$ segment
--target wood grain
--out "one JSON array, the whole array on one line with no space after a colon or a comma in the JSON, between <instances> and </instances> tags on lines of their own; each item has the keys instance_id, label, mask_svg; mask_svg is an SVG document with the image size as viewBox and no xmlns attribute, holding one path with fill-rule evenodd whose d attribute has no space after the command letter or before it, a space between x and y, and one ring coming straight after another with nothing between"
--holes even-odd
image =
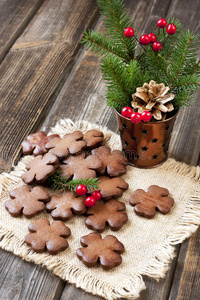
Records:
<instances>
[{"instance_id":1,"label":"wood grain","mask_svg":"<svg viewBox=\"0 0 200 300\"><path fill-rule=\"evenodd\" d=\"M189 240L185 241L181 246L175 274L174 280L170 294L169 300L173 300L175 299L179 300L194 299L199 299L200 274L200 258L199 254L200 244L200 228L195 234L193 234Z\"/></svg>"},{"instance_id":2,"label":"wood grain","mask_svg":"<svg viewBox=\"0 0 200 300\"><path fill-rule=\"evenodd\" d=\"M37 0L27 1L26 5L23 0L1 0L0 3L0 25L1 23L0 30L0 64L12 45L21 34L37 11L40 8L44 1L42 0Z\"/></svg>"},{"instance_id":3,"label":"wood grain","mask_svg":"<svg viewBox=\"0 0 200 300\"><path fill-rule=\"evenodd\" d=\"M0 299L5 300L32 299L30 300L46 299L51 300L55 299L59 299L62 293L64 283L61 280L46 269L31 263L25 262L21 258L17 257L13 254L0 250Z\"/></svg>"},{"instance_id":4,"label":"wood grain","mask_svg":"<svg viewBox=\"0 0 200 300\"><path fill-rule=\"evenodd\" d=\"M195 99L195 103L188 108L181 109L176 121L175 128L172 135L170 149L170 155L174 157L176 160L183 161L189 164L191 163L196 164L196 159L193 153L197 147L196 142L200 129L200 115L199 102L200 92L197 92ZM188 28L195 33L200 33L200 2L195 0L189 1L181 1L175 0L170 7L169 11L168 16L174 16L179 19L185 28ZM199 56L200 54L200 48L199 50Z\"/></svg>"},{"instance_id":5,"label":"wood grain","mask_svg":"<svg viewBox=\"0 0 200 300\"><path fill-rule=\"evenodd\" d=\"M0 93L0 122L4 125L0 133L0 141L1 139L0 152L1 165L7 172L19 156L21 143L27 134L34 130L38 125L46 116L54 101L53 93L60 87L61 81L68 76L80 47L79 43L85 28L91 27L97 16L97 7L96 2L89 0L84 1L78 0L74 3L74 0L60 1L50 0L45 2L41 8L29 24L23 34L16 42L4 60L0 68L0 84L1 88Z\"/></svg>"}]
</instances>

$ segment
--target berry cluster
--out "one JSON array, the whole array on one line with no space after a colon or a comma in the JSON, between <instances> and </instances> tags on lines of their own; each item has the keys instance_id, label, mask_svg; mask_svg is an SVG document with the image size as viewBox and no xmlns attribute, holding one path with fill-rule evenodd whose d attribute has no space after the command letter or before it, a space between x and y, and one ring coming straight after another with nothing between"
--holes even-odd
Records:
<instances>
[{"instance_id":1,"label":"berry cluster","mask_svg":"<svg viewBox=\"0 0 200 300\"><path fill-rule=\"evenodd\" d=\"M85 205L88 207L92 207L97 203L95 202L101 200L102 195L101 194L99 191L93 191L90 197L89 195L85 200ZM86 195L88 191L87 190L86 186L82 184L81 184L76 187L76 193L81 196Z\"/></svg>"},{"instance_id":2,"label":"berry cluster","mask_svg":"<svg viewBox=\"0 0 200 300\"><path fill-rule=\"evenodd\" d=\"M136 124L142 122L140 121L146 122L150 121L152 117L152 114L148 111L143 111L142 114L141 114L137 112L133 112L131 108L132 107L125 106L122 110L121 112L122 116L127 117L125 118L130 118L133 123Z\"/></svg>"},{"instance_id":3,"label":"berry cluster","mask_svg":"<svg viewBox=\"0 0 200 300\"><path fill-rule=\"evenodd\" d=\"M157 36L153 33L150 32L147 36L147 34L142 35L139 40L138 42L143 46L145 46L151 44L151 46L154 52L159 52L164 44L166 40L163 43L163 45L161 42L157 41ZM166 31L168 35L174 35L176 32L176 25L172 23L167 25L167 21L164 19L162 18L157 21L157 26L162 29L163 29L163 31L166 26ZM132 27L128 27L124 29L124 35L128 38L130 38L134 36L136 38L134 35L134 30Z\"/></svg>"}]
</instances>

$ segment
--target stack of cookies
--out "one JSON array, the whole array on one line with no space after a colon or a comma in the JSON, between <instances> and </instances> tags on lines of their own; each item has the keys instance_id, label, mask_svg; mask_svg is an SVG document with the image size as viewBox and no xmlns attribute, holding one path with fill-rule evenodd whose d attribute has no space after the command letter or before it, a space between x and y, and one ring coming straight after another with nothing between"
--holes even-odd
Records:
<instances>
[{"instance_id":1,"label":"stack of cookies","mask_svg":"<svg viewBox=\"0 0 200 300\"><path fill-rule=\"evenodd\" d=\"M10 199L5 203L5 207L12 216L16 217L22 214L28 219L45 210L50 213L54 220L51 225L49 220L43 218L33 222L28 226L29 232L25 238L26 243L31 246L34 251L38 252L42 252L46 250L51 254L56 254L69 246L66 238L70 236L71 231L64 223L75 215L86 215L85 225L94 231L90 234L81 238L81 245L84 247L77 250L77 255L83 262L86 266L94 266L99 260L101 265L105 269L109 269L121 263L121 254L124 250L123 244L119 242L117 238L112 235L108 235L102 239L100 233L104 231L107 225L114 231L118 230L128 221L125 204L115 199L122 196L123 192L128 189L128 185L120 176L126 173L126 167L129 163L121 151L117 150L112 151L109 147L103 144L104 137L102 132L95 130L89 130L84 134L80 131L76 131L67 134L62 138L56 134L47 136L45 132L41 131L30 135L27 138L22 144L22 148L24 155L35 155L34 159L26 166L27 171L22 175L22 179L26 185L23 185L10 192ZM70 180L79 179L85 179L98 177L99 181L98 191L100 191L102 198L94 207L86 208L85 201L86 196L80 196L76 193L68 190L58 195L50 195L45 187L47 180L59 168L61 176Z\"/></svg>"}]
</instances>

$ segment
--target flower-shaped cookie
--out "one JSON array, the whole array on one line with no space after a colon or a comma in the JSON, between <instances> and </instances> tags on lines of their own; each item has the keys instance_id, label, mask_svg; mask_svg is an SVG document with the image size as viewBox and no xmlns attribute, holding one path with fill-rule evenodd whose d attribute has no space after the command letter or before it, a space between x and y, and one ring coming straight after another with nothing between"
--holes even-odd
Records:
<instances>
[{"instance_id":1,"label":"flower-shaped cookie","mask_svg":"<svg viewBox=\"0 0 200 300\"><path fill-rule=\"evenodd\" d=\"M49 220L43 218L37 220L33 222L28 225L28 228L30 232L25 237L25 241L28 245L32 247L33 250L40 253L45 251L45 248L51 254L56 254L61 251L65 250L68 246L68 243L66 239L68 237L72 234L69 228L61 221L54 221L50 226L50 224Z\"/></svg>"},{"instance_id":2,"label":"flower-shaped cookie","mask_svg":"<svg viewBox=\"0 0 200 300\"><path fill-rule=\"evenodd\" d=\"M88 228L91 229L95 230L99 232L104 232L107 223L111 230L116 231L120 229L128 220L128 217L125 211L127 209L126 208L125 204L121 202L114 199L110 199L112 200L108 200L104 205L104 203L99 201L92 207L87 209L86 215L88 216L86 219L85 223Z\"/></svg>"},{"instance_id":3,"label":"flower-shaped cookie","mask_svg":"<svg viewBox=\"0 0 200 300\"><path fill-rule=\"evenodd\" d=\"M169 191L165 188L160 187L156 185L151 185L148 189L148 193L141 189L138 189L134 192L129 201L132 206L136 206L134 208L136 214L149 218L153 218L155 215L157 210L163 214L165 214L169 213L171 208L174 204L174 199L171 197L169 197Z\"/></svg>"},{"instance_id":4,"label":"flower-shaped cookie","mask_svg":"<svg viewBox=\"0 0 200 300\"><path fill-rule=\"evenodd\" d=\"M58 166L58 162L59 162L58 158L52 153L46 153L44 156L40 155L35 157L31 162L27 164L26 169L29 170L25 172L21 177L23 181L27 184L31 184L35 181L39 183L41 183L45 181L49 176L53 174Z\"/></svg>"},{"instance_id":5,"label":"flower-shaped cookie","mask_svg":"<svg viewBox=\"0 0 200 300\"><path fill-rule=\"evenodd\" d=\"M107 176L101 176L98 178L100 182L99 184L99 188L98 188L103 198L106 199L113 198L111 197L117 198L122 196L124 191L128 189L129 185L120 177L111 178Z\"/></svg>"},{"instance_id":6,"label":"flower-shaped cookie","mask_svg":"<svg viewBox=\"0 0 200 300\"><path fill-rule=\"evenodd\" d=\"M59 135L55 134L48 136L45 135L47 134L43 131L40 131L29 135L26 140L23 141L21 145L22 149L24 155L28 155L33 154L36 156L37 155L41 155L47 152L47 150L45 147L46 144L52 139L56 137L59 137Z\"/></svg>"},{"instance_id":7,"label":"flower-shaped cookie","mask_svg":"<svg viewBox=\"0 0 200 300\"><path fill-rule=\"evenodd\" d=\"M37 186L35 187L31 190L27 185L24 185L11 191L10 194L11 200L6 201L5 203L5 207L13 217L18 217L22 212L24 216L28 218L32 217L41 212L44 211L45 207L45 203L49 201L50 197L48 193L44 188L44 187Z\"/></svg>"},{"instance_id":8,"label":"flower-shaped cookie","mask_svg":"<svg viewBox=\"0 0 200 300\"><path fill-rule=\"evenodd\" d=\"M73 217L73 213L80 215L85 213L86 209L85 200L86 196L79 196L74 192L68 190L64 192L63 192L61 196L55 195L52 196L50 201L48 202L46 206L46 211L51 212L51 216L55 219L59 219L63 221L67 221Z\"/></svg>"},{"instance_id":9,"label":"flower-shaped cookie","mask_svg":"<svg viewBox=\"0 0 200 300\"><path fill-rule=\"evenodd\" d=\"M122 152L118 150L113 150L111 153L111 149L107 146L102 146L98 148L92 150L92 154L94 154L98 156L102 161L103 163L102 167L99 171L99 174L103 175L104 174L107 172L111 177L114 177L119 176L126 173L126 167L128 164L128 160L127 160Z\"/></svg>"},{"instance_id":10,"label":"flower-shaped cookie","mask_svg":"<svg viewBox=\"0 0 200 300\"><path fill-rule=\"evenodd\" d=\"M91 148L92 147L96 147L102 143L104 135L103 136L103 132L93 129L88 131L84 134L83 138L84 142L85 140L87 144L87 147Z\"/></svg>"},{"instance_id":11,"label":"flower-shaped cookie","mask_svg":"<svg viewBox=\"0 0 200 300\"><path fill-rule=\"evenodd\" d=\"M102 239L101 235L98 233L94 233L94 232L82 237L80 241L83 248L79 248L77 251L77 255L80 260L88 267L92 267L96 265L99 260L101 265L103 269L107 270L112 268L122 263L122 259L120 254L124 252L124 246L116 237L112 235L108 235L106 236Z\"/></svg>"},{"instance_id":12,"label":"flower-shaped cookie","mask_svg":"<svg viewBox=\"0 0 200 300\"><path fill-rule=\"evenodd\" d=\"M60 165L60 167L62 171L62 176L70 178L73 176L73 179L88 178L92 178L96 177L96 170L98 170L102 165L102 161L95 155L89 155L89 156L85 158L85 154L84 152L76 156L71 156L62 162L65 164Z\"/></svg>"},{"instance_id":13,"label":"flower-shaped cookie","mask_svg":"<svg viewBox=\"0 0 200 300\"><path fill-rule=\"evenodd\" d=\"M81 131L74 131L74 132L67 134L62 138L58 137L55 138L48 142L45 146L49 151L49 152L54 154L58 157L60 158L64 158L68 156L69 152L71 154L75 154L79 152L84 148L86 147L86 143L83 139L83 135Z\"/></svg>"}]
</instances>

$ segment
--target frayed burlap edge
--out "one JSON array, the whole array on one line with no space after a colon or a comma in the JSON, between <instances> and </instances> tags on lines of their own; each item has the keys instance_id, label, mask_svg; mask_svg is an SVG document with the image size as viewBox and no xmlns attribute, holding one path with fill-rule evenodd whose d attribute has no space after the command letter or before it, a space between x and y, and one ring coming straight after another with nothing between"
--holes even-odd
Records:
<instances>
[{"instance_id":1,"label":"frayed burlap edge","mask_svg":"<svg viewBox=\"0 0 200 300\"><path fill-rule=\"evenodd\" d=\"M117 299L121 298L136 299L145 286L142 275L146 275L156 279L164 278L166 273L169 268L170 263L174 256L175 245L181 243L193 233L196 231L200 223L200 188L194 194L188 201L186 212L179 218L177 225L171 233L167 236L163 245L157 249L154 256L149 263L140 274L133 274L124 288L113 286L81 271L80 269L62 261L57 258L46 253L40 254L34 252L27 246L25 242L14 236L12 232L0 226L0 248L10 251L26 260L37 264L41 264L58 276L72 283L88 292L101 296L107 299ZM118 135L100 126L83 121L79 121L75 123L68 119L60 120L54 128L52 128L50 133L57 133L62 136L67 132L71 132L75 130L81 130L84 132L92 128L99 129L103 131L108 145L114 148L121 149L120 140ZM26 156L15 166L13 171L9 173L4 173L0 175L0 194L3 194L14 187L18 183L19 179L25 170L25 165L33 158L30 156ZM200 167L189 166L184 163L178 162L173 159L168 159L163 165L159 167L162 170L166 170L170 172L183 175L197 182L200 177Z\"/></svg>"}]
</instances>

